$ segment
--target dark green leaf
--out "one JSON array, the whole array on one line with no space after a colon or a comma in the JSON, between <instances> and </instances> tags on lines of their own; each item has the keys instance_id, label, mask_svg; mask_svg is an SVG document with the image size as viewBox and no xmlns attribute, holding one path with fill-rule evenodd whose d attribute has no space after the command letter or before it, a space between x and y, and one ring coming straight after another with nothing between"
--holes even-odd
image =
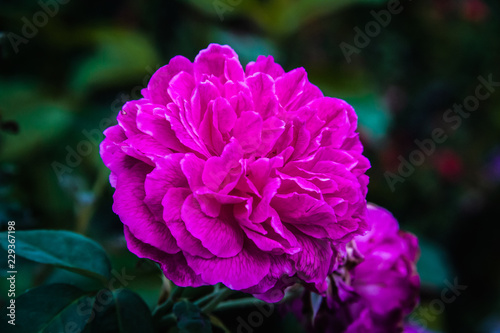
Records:
<instances>
[{"instance_id":1,"label":"dark green leaf","mask_svg":"<svg viewBox=\"0 0 500 333\"><path fill-rule=\"evenodd\" d=\"M137 333L135 332L148 333L153 332L152 320L151 313L147 306L140 296L133 292L127 289L119 289L113 293L116 305L116 313L118 318L119 328L119 332L129 333Z\"/></svg>"},{"instance_id":2,"label":"dark green leaf","mask_svg":"<svg viewBox=\"0 0 500 333\"><path fill-rule=\"evenodd\" d=\"M59 267L106 282L110 275L111 266L108 258L105 252L101 246L95 242L81 235L69 231L53 230L35 230L31 231L19 231L15 233L15 237L16 255L41 263L53 265ZM0 234L0 245L6 250L8 243L7 233L5 232Z\"/></svg>"},{"instance_id":3,"label":"dark green leaf","mask_svg":"<svg viewBox=\"0 0 500 333\"><path fill-rule=\"evenodd\" d=\"M179 302L174 305L173 311L177 318L177 324L180 333L209 333L213 331L211 326L210 319L203 314L198 306L185 300Z\"/></svg>"},{"instance_id":4,"label":"dark green leaf","mask_svg":"<svg viewBox=\"0 0 500 333\"><path fill-rule=\"evenodd\" d=\"M152 322L152 318L150 310L140 296L130 290L124 289L120 289L112 292L107 289L103 289L98 294L94 305L95 319L85 332L98 333L134 333L138 332L143 333L154 333Z\"/></svg>"},{"instance_id":5,"label":"dark green leaf","mask_svg":"<svg viewBox=\"0 0 500 333\"><path fill-rule=\"evenodd\" d=\"M38 332L42 333L47 332L81 332L91 319L93 297L89 294L80 289L70 285L62 284L51 284L41 286L30 290L20 296L16 300L16 332L22 332L33 333Z\"/></svg>"}]
</instances>

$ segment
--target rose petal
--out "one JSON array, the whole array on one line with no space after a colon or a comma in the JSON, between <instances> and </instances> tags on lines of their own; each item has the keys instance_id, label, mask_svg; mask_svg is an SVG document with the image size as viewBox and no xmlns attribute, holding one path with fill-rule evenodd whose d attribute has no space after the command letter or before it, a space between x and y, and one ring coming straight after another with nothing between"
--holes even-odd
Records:
<instances>
[{"instance_id":1,"label":"rose petal","mask_svg":"<svg viewBox=\"0 0 500 333\"><path fill-rule=\"evenodd\" d=\"M207 260L202 258L186 255L187 262L194 271L201 275L203 280L210 284L222 283L230 289L239 290L251 287L258 284L267 274L270 268L270 256L261 252L250 246L245 246L237 255L229 258L216 258Z\"/></svg>"},{"instance_id":2,"label":"rose petal","mask_svg":"<svg viewBox=\"0 0 500 333\"><path fill-rule=\"evenodd\" d=\"M182 207L181 215L188 231L195 237L201 241L202 245L219 258L228 258L236 255L242 251L244 240L243 233L231 213L222 209L220 217L215 218L209 217L203 213L198 202L193 195L189 195L186 199Z\"/></svg>"},{"instance_id":3,"label":"rose petal","mask_svg":"<svg viewBox=\"0 0 500 333\"><path fill-rule=\"evenodd\" d=\"M166 105L172 101L168 93L169 84L173 77L179 73L183 71L193 75L193 65L187 58L180 56L176 56L170 60L169 64L158 69L152 77L148 85L148 93L149 91L151 102L162 105Z\"/></svg>"},{"instance_id":4,"label":"rose petal","mask_svg":"<svg viewBox=\"0 0 500 333\"><path fill-rule=\"evenodd\" d=\"M143 201L145 196L144 183L146 176L152 169L144 165L139 164L130 169L123 172L118 176L116 190L113 196L114 201L113 206L113 210L120 218L123 224L127 226L132 234L138 239L145 243L155 247L162 251L173 254L180 251L176 243L169 230L162 221L156 220L154 216Z\"/></svg>"}]
</instances>

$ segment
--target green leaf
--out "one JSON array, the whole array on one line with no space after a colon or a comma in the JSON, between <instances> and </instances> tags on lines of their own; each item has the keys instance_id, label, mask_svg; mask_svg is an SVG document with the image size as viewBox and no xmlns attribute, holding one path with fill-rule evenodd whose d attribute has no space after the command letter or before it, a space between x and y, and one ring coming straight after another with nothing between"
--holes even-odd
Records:
<instances>
[{"instance_id":1,"label":"green leaf","mask_svg":"<svg viewBox=\"0 0 500 333\"><path fill-rule=\"evenodd\" d=\"M94 241L73 232L58 230L34 230L32 231L17 231L15 234L15 241L16 255L40 263L53 265L59 267L90 277L97 279L105 284L110 276L111 264L103 248ZM7 249L9 244L6 231L0 234L0 244L2 248Z\"/></svg>"},{"instance_id":2,"label":"green leaf","mask_svg":"<svg viewBox=\"0 0 500 333\"><path fill-rule=\"evenodd\" d=\"M80 289L70 285L64 284L52 284L41 286L30 290L20 296L16 300L16 332L36 333L63 332L81 332L87 324L91 318L93 298L91 294L87 293Z\"/></svg>"},{"instance_id":3,"label":"green leaf","mask_svg":"<svg viewBox=\"0 0 500 333\"><path fill-rule=\"evenodd\" d=\"M85 332L94 333L115 332L124 333L153 333L154 329L152 323L152 318L150 310L140 296L133 292L127 289L120 289L112 292L107 289L103 289L96 297L96 301L94 305L94 311L96 315L95 320L87 328Z\"/></svg>"},{"instance_id":4,"label":"green leaf","mask_svg":"<svg viewBox=\"0 0 500 333\"><path fill-rule=\"evenodd\" d=\"M139 295L127 289L120 289L112 293L114 294L116 306L116 311L119 327L119 332L129 333L137 333L135 332L147 333L154 332L151 313L146 304Z\"/></svg>"}]
</instances>

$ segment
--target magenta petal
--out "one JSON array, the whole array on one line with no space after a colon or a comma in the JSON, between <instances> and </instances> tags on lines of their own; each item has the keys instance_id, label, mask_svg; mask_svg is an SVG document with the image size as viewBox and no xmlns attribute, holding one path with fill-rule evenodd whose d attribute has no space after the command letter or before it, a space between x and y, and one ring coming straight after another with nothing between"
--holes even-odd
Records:
<instances>
[{"instance_id":1,"label":"magenta petal","mask_svg":"<svg viewBox=\"0 0 500 333\"><path fill-rule=\"evenodd\" d=\"M249 246L244 248L235 256L228 258L215 258L209 260L194 256L186 255L186 258L189 265L191 267L202 276L203 280L210 284L222 283L228 287L235 290L239 290L251 287L256 285L268 274L270 267L270 256Z\"/></svg>"},{"instance_id":2,"label":"magenta petal","mask_svg":"<svg viewBox=\"0 0 500 333\"><path fill-rule=\"evenodd\" d=\"M136 238L167 253L176 253L180 251L168 228L164 225L163 221L158 221L151 212L143 201L145 196L144 183L147 174L151 169L142 165L137 165L131 169L123 171L118 178L116 190L113 197L114 201L113 210Z\"/></svg>"},{"instance_id":3,"label":"magenta petal","mask_svg":"<svg viewBox=\"0 0 500 333\"><path fill-rule=\"evenodd\" d=\"M233 57L231 58L227 58L225 64L225 76L227 80L234 81L244 81L245 77L245 74L241 65L237 57Z\"/></svg>"},{"instance_id":4,"label":"magenta petal","mask_svg":"<svg viewBox=\"0 0 500 333\"><path fill-rule=\"evenodd\" d=\"M153 115L149 112L145 112L142 108L139 108L137 115L137 128L146 134L152 137L166 148L179 152L184 152L187 148L181 144L175 133L171 128L170 123L163 117Z\"/></svg>"},{"instance_id":5,"label":"magenta petal","mask_svg":"<svg viewBox=\"0 0 500 333\"><path fill-rule=\"evenodd\" d=\"M281 105L285 107L291 102L298 96L302 93L304 87L307 81L307 74L304 68L297 68L285 74L276 80L276 94L278 98Z\"/></svg>"},{"instance_id":6,"label":"magenta petal","mask_svg":"<svg viewBox=\"0 0 500 333\"><path fill-rule=\"evenodd\" d=\"M136 164L142 162L125 154L121 149L122 141L127 139L121 126L112 126L103 133L107 136L100 145L100 155L105 165L111 170L113 178L111 185L116 187L116 177L124 170L132 168Z\"/></svg>"},{"instance_id":7,"label":"magenta petal","mask_svg":"<svg viewBox=\"0 0 500 333\"><path fill-rule=\"evenodd\" d=\"M256 113L251 111L242 112L240 116L236 121L233 131L233 135L238 141L242 148L245 153L252 152L259 148L261 142L262 124L262 119L260 115Z\"/></svg>"},{"instance_id":8,"label":"magenta petal","mask_svg":"<svg viewBox=\"0 0 500 333\"><path fill-rule=\"evenodd\" d=\"M217 117L214 113L214 104L215 103L211 102L208 108L200 125L199 130L200 137L205 143L207 147L213 154L218 155L222 152L224 148L224 144L222 135L218 128Z\"/></svg>"},{"instance_id":9,"label":"magenta petal","mask_svg":"<svg viewBox=\"0 0 500 333\"><path fill-rule=\"evenodd\" d=\"M162 200L169 188L178 187L188 188L188 182L181 169L180 162L184 156L184 154L171 154L162 159L156 159L156 166L154 170L146 176L145 184L144 184L146 195L144 200L148 207L157 214L159 213L162 218L163 210L161 204Z\"/></svg>"},{"instance_id":10,"label":"magenta petal","mask_svg":"<svg viewBox=\"0 0 500 333\"><path fill-rule=\"evenodd\" d=\"M118 114L117 119L118 124L124 131L124 132L128 138L132 136L140 133L140 131L137 127L136 120L138 110L141 105L147 103L146 99L135 101L130 101L125 103L122 109Z\"/></svg>"},{"instance_id":11,"label":"magenta petal","mask_svg":"<svg viewBox=\"0 0 500 333\"><path fill-rule=\"evenodd\" d=\"M258 73L254 75L247 78L247 83L252 95L255 109L261 116L264 120L271 116L275 116L278 112L278 107L279 103L277 97L276 97L274 80L268 75L262 73Z\"/></svg>"},{"instance_id":12,"label":"magenta petal","mask_svg":"<svg viewBox=\"0 0 500 333\"><path fill-rule=\"evenodd\" d=\"M180 162L182 170L188 181L189 186L193 192L200 188L204 187L202 176L205 164L205 161L197 157L193 154L188 153L184 155L184 157Z\"/></svg>"},{"instance_id":13,"label":"magenta petal","mask_svg":"<svg viewBox=\"0 0 500 333\"><path fill-rule=\"evenodd\" d=\"M262 192L262 199L258 203L252 213L251 218L253 222L259 223L264 221L271 216L271 209L270 202L277 192L277 191L281 184L280 178L270 178L266 183L266 184L262 189L261 194Z\"/></svg>"},{"instance_id":14,"label":"magenta petal","mask_svg":"<svg viewBox=\"0 0 500 333\"><path fill-rule=\"evenodd\" d=\"M217 157L215 156L210 158L206 161L202 176L203 182L211 191L218 192L220 191L225 194L229 193L236 185L241 175L243 169L240 161L243 156L240 145L236 141L232 141L230 144L226 145L221 157Z\"/></svg>"},{"instance_id":15,"label":"magenta petal","mask_svg":"<svg viewBox=\"0 0 500 333\"><path fill-rule=\"evenodd\" d=\"M203 212L207 215L211 217L219 217L221 205L230 205L245 202L247 198L213 192L205 188L204 189L200 189L194 192L195 198L199 203Z\"/></svg>"},{"instance_id":16,"label":"magenta petal","mask_svg":"<svg viewBox=\"0 0 500 333\"><path fill-rule=\"evenodd\" d=\"M160 68L155 73L152 77L148 85L148 90L152 102L158 104L162 105L166 105L172 101L168 93L169 84L172 78L180 72L184 71L190 74L193 74L193 65L187 58L180 56L176 56L170 60L169 64Z\"/></svg>"},{"instance_id":17,"label":"magenta petal","mask_svg":"<svg viewBox=\"0 0 500 333\"><path fill-rule=\"evenodd\" d=\"M285 255L281 255L279 256L275 255L270 257L271 261L269 272L266 277L259 282L260 283L243 291L248 293L252 293L254 297L265 301L271 303L277 302L283 298L285 288L295 284L299 280L295 277L293 277L296 273L294 263Z\"/></svg>"},{"instance_id":18,"label":"magenta petal","mask_svg":"<svg viewBox=\"0 0 500 333\"><path fill-rule=\"evenodd\" d=\"M320 89L314 85L308 82L307 81L302 91L299 95L292 99L292 101L288 103L287 108L290 111L294 111L299 109L307 105L311 102L317 99L324 97Z\"/></svg>"},{"instance_id":19,"label":"magenta petal","mask_svg":"<svg viewBox=\"0 0 500 333\"><path fill-rule=\"evenodd\" d=\"M261 72L270 75L274 79L276 79L284 74L284 71L282 67L274 62L274 58L271 56L264 56L260 55L255 62L250 62L246 67L246 73L247 77L249 77L256 73Z\"/></svg>"},{"instance_id":20,"label":"magenta petal","mask_svg":"<svg viewBox=\"0 0 500 333\"><path fill-rule=\"evenodd\" d=\"M242 92L238 92L238 93L230 98L229 101L235 112L238 116L243 112L247 111L251 111L255 109L252 97Z\"/></svg>"},{"instance_id":21,"label":"magenta petal","mask_svg":"<svg viewBox=\"0 0 500 333\"><path fill-rule=\"evenodd\" d=\"M168 89L168 93L172 101L178 105L183 105L184 100L190 100L192 96L195 85L194 79L192 75L186 72L180 72L171 79Z\"/></svg>"},{"instance_id":22,"label":"magenta petal","mask_svg":"<svg viewBox=\"0 0 500 333\"><path fill-rule=\"evenodd\" d=\"M299 277L309 283L313 283L323 287L325 282L324 276L330 273L331 263L333 252L329 244L325 241L317 239L298 233L296 234L299 245L302 249L302 251L294 255L293 258Z\"/></svg>"},{"instance_id":23,"label":"magenta petal","mask_svg":"<svg viewBox=\"0 0 500 333\"><path fill-rule=\"evenodd\" d=\"M150 245L139 240L130 232L128 227L124 225L124 230L125 236L129 250L142 258L149 258L160 263L161 268L167 278L176 282L177 285L183 287L199 287L207 284L201 278L201 276L195 273L192 268L188 266L185 258L182 253L172 254L168 254Z\"/></svg>"},{"instance_id":24,"label":"magenta petal","mask_svg":"<svg viewBox=\"0 0 500 333\"><path fill-rule=\"evenodd\" d=\"M186 225L187 230L195 237L200 240L203 246L216 256L222 258L228 258L236 255L243 250L244 239L242 230L239 227L231 213L227 214L221 210L221 215L217 218L213 218L208 216L203 213L198 202L193 195L189 195L186 199L182 207L181 216Z\"/></svg>"},{"instance_id":25,"label":"magenta petal","mask_svg":"<svg viewBox=\"0 0 500 333\"><path fill-rule=\"evenodd\" d=\"M192 234L187 231L186 226L181 217L181 211L185 200L191 193L189 189L181 188L169 188L162 200L162 204L164 208L163 213L164 220L176 241L180 249L187 253L205 258L211 258L215 256L204 247L199 239L195 238Z\"/></svg>"},{"instance_id":26,"label":"magenta petal","mask_svg":"<svg viewBox=\"0 0 500 333\"><path fill-rule=\"evenodd\" d=\"M121 149L128 155L141 160L146 163L152 165L154 164L153 160L157 158L163 158L173 152L157 141L157 140L150 136L142 134L138 134L131 137L124 141L121 146Z\"/></svg>"},{"instance_id":27,"label":"magenta petal","mask_svg":"<svg viewBox=\"0 0 500 333\"><path fill-rule=\"evenodd\" d=\"M192 120L189 124L195 128L198 128L207 111L209 105L212 101L220 96L219 92L215 85L209 81L205 81L198 84L194 90L193 95L191 99L191 108Z\"/></svg>"},{"instance_id":28,"label":"magenta petal","mask_svg":"<svg viewBox=\"0 0 500 333\"><path fill-rule=\"evenodd\" d=\"M196 57L194 63L195 81L201 81L204 74L212 75L220 79L223 78L225 79L224 71L225 69L226 59L231 58L236 58L237 60L237 55L229 46L225 45L210 44L207 49L201 51Z\"/></svg>"},{"instance_id":29,"label":"magenta petal","mask_svg":"<svg viewBox=\"0 0 500 333\"><path fill-rule=\"evenodd\" d=\"M245 202L234 205L233 209L233 213L238 224L243 228L255 231L263 235L267 234L267 232L261 223L255 223L249 219L252 212L252 208L253 198L249 197Z\"/></svg>"},{"instance_id":30,"label":"magenta petal","mask_svg":"<svg viewBox=\"0 0 500 333\"><path fill-rule=\"evenodd\" d=\"M244 228L245 235L261 250L267 252L274 254L280 254L284 253L285 247L277 240L273 239L254 231L247 228Z\"/></svg>"},{"instance_id":31,"label":"magenta petal","mask_svg":"<svg viewBox=\"0 0 500 333\"><path fill-rule=\"evenodd\" d=\"M291 238L295 241L291 243L288 239L282 237L272 229L268 227L265 234L244 227L243 229L247 237L261 250L268 253L272 254L277 255L285 253L290 254L294 254L300 251L300 246L299 248L294 236L290 233Z\"/></svg>"},{"instance_id":32,"label":"magenta petal","mask_svg":"<svg viewBox=\"0 0 500 333\"><path fill-rule=\"evenodd\" d=\"M261 143L259 147L255 153L260 156L265 156L271 151L275 144L278 139L285 130L285 122L276 117L273 116L268 118L263 122L262 126L261 139Z\"/></svg>"},{"instance_id":33,"label":"magenta petal","mask_svg":"<svg viewBox=\"0 0 500 333\"><path fill-rule=\"evenodd\" d=\"M234 110L227 100L223 98L218 98L214 100L213 108L214 112L214 116L217 122L218 126L218 130L222 133L228 133L233 129L237 116Z\"/></svg>"},{"instance_id":34,"label":"magenta petal","mask_svg":"<svg viewBox=\"0 0 500 333\"><path fill-rule=\"evenodd\" d=\"M191 125L187 123L185 116L182 114L185 114L184 107L180 108L173 103L169 103L167 106L166 118L170 123L172 129L175 133L178 139L182 144L203 155L208 156L209 154L205 146L191 126Z\"/></svg>"},{"instance_id":35,"label":"magenta petal","mask_svg":"<svg viewBox=\"0 0 500 333\"><path fill-rule=\"evenodd\" d=\"M291 193L293 194L278 194L272 198L271 205L279 214L283 221L302 224L325 225L335 223L336 221L335 215L333 209L322 200L316 199L307 194Z\"/></svg>"}]
</instances>

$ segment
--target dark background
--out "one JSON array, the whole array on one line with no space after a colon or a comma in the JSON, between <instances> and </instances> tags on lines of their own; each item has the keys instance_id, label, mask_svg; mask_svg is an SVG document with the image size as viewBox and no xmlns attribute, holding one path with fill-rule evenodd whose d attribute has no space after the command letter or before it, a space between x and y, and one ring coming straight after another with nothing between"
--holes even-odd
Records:
<instances>
[{"instance_id":1,"label":"dark background","mask_svg":"<svg viewBox=\"0 0 500 333\"><path fill-rule=\"evenodd\" d=\"M452 0L400 1L400 13L390 15L390 22L378 32L374 30L366 45L355 44L356 27L363 31L374 18L370 11L387 10L388 2L373 0L300 0L76 1L54 1L0 0L0 224L4 231L8 220L15 220L17 230L41 228L74 230L97 240L111 254L114 267L125 267L138 276L128 287L138 292L152 308L158 298L161 282L158 272L126 251L120 221L111 210L113 191L107 180L108 172L100 160L98 144L102 139L102 130L112 124L121 105L127 100L140 98L140 89L146 85L152 73L179 53L191 59L211 42L232 45L244 65L261 54L271 54L287 71L302 66L308 71L310 81L320 87L326 95L343 98L356 108L366 154L372 163L368 199L391 210L404 228L419 236L421 247L419 270L422 280L421 303L412 317L436 332L500 332L499 188L500 178L500 86L459 124L442 119L448 109L474 95L481 76L500 83L500 2L492 0ZM69 277L63 273L21 261L22 271L17 280L19 290ZM430 140L435 128L442 128L448 137L427 154L419 153L415 140ZM396 175L402 159L408 161L412 155L420 164L391 186L387 180L388 171ZM468 286L452 301L447 303L441 298L447 282ZM340 46L343 42L358 48L347 61ZM230 328L235 317L228 317Z\"/></svg>"}]
</instances>

